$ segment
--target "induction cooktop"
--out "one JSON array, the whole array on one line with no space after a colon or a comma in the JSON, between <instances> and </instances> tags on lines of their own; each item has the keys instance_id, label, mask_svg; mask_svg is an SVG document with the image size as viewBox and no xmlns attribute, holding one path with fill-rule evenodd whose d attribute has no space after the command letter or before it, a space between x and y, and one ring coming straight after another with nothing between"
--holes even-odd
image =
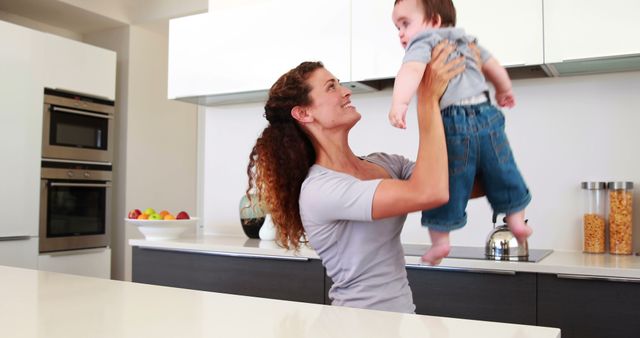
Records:
<instances>
[{"instance_id":1,"label":"induction cooktop","mask_svg":"<svg viewBox=\"0 0 640 338\"><path fill-rule=\"evenodd\" d=\"M452 246L450 253L446 258L472 259L485 260L493 260L486 257L485 254L485 247L456 246ZM529 256L526 258L517 259L521 262L539 262L554 251L550 249L529 249ZM404 251L406 256L422 256L430 247L430 245L416 244L403 244Z\"/></svg>"}]
</instances>

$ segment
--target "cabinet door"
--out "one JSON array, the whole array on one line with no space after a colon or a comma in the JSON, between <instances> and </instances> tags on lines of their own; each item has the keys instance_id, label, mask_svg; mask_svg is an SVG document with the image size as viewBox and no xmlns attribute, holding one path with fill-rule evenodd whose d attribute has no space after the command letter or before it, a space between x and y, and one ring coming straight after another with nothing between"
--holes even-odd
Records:
<instances>
[{"instance_id":1,"label":"cabinet door","mask_svg":"<svg viewBox=\"0 0 640 338\"><path fill-rule=\"evenodd\" d=\"M625 56L640 54L640 39L637 34L640 30L640 21L637 16L640 11L640 1L634 0L611 0L604 2L596 0L544 0L544 18L545 62L550 63L615 56Z\"/></svg>"},{"instance_id":2,"label":"cabinet door","mask_svg":"<svg viewBox=\"0 0 640 338\"><path fill-rule=\"evenodd\" d=\"M619 282L600 280L583 280L571 278L560 278L556 275L538 274L538 325L544 326L557 327L561 329L563 338L618 338L637 337L640 330L639 312L640 306L640 282Z\"/></svg>"},{"instance_id":3,"label":"cabinet door","mask_svg":"<svg viewBox=\"0 0 640 338\"><path fill-rule=\"evenodd\" d=\"M397 29L392 20L393 1L383 0L352 0L352 44L351 48L352 58L352 77L353 81L369 80L395 77L401 64L404 51L399 41Z\"/></svg>"},{"instance_id":4,"label":"cabinet door","mask_svg":"<svg viewBox=\"0 0 640 338\"><path fill-rule=\"evenodd\" d=\"M259 256L244 257L238 254L213 253L209 254L149 249L133 247L133 281L152 284L250 296L323 304L325 296L324 283L325 271L319 260L289 258L287 257Z\"/></svg>"},{"instance_id":5,"label":"cabinet door","mask_svg":"<svg viewBox=\"0 0 640 338\"><path fill-rule=\"evenodd\" d=\"M329 305L333 304L332 303L332 301L329 296L329 292L333 284L333 282L331 278L327 276L325 276L325 300L324 304Z\"/></svg>"},{"instance_id":6,"label":"cabinet door","mask_svg":"<svg viewBox=\"0 0 640 338\"><path fill-rule=\"evenodd\" d=\"M488 49L503 66L534 65L543 64L543 43L542 0L454 0L457 16L457 27L464 28L467 33L478 38L481 45ZM395 77L404 54L399 42L396 29L392 21L393 1L379 0L352 0L352 77L354 81Z\"/></svg>"},{"instance_id":7,"label":"cabinet door","mask_svg":"<svg viewBox=\"0 0 640 338\"><path fill-rule=\"evenodd\" d=\"M320 61L341 81L350 81L349 61L350 57L350 5L348 1L340 0L315 1L309 0L248 0L239 2L224 1L212 1L208 14L172 20L170 25L169 60L169 97L173 98L206 95L216 95L269 89L280 75L304 61Z\"/></svg>"},{"instance_id":8,"label":"cabinet door","mask_svg":"<svg viewBox=\"0 0 640 338\"><path fill-rule=\"evenodd\" d=\"M10 240L4 240L0 239L0 265L10 266L31 269L37 269L38 251L38 237L25 237L20 239Z\"/></svg>"},{"instance_id":9,"label":"cabinet door","mask_svg":"<svg viewBox=\"0 0 640 338\"><path fill-rule=\"evenodd\" d=\"M93 248L91 249L75 250L47 253L38 255L38 270L55 272L93 277L106 279L110 279L111 275L111 248Z\"/></svg>"},{"instance_id":10,"label":"cabinet door","mask_svg":"<svg viewBox=\"0 0 640 338\"><path fill-rule=\"evenodd\" d=\"M87 94L106 98L111 100L115 100L116 53L111 51L72 40L49 34L43 34L42 41L42 50L44 54L44 69L43 78L44 86Z\"/></svg>"},{"instance_id":11,"label":"cabinet door","mask_svg":"<svg viewBox=\"0 0 640 338\"><path fill-rule=\"evenodd\" d=\"M456 7L457 21L456 26L464 28L467 33L478 38L479 44L488 49L498 62L506 67L528 65L538 65L543 63L543 7L542 0L485 0L481 1L475 0L453 0Z\"/></svg>"},{"instance_id":12,"label":"cabinet door","mask_svg":"<svg viewBox=\"0 0 640 338\"><path fill-rule=\"evenodd\" d=\"M417 314L502 322L532 325L536 325L536 275L528 273L481 271L470 270L466 271L449 271L439 268L407 266L408 279L412 291Z\"/></svg>"},{"instance_id":13,"label":"cabinet door","mask_svg":"<svg viewBox=\"0 0 640 338\"><path fill-rule=\"evenodd\" d=\"M0 160L1 164L0 187L0 214L3 218L0 222L0 237L23 236L38 236L38 222L42 124L43 91L40 85L40 54L34 51L38 43L37 37L40 33L23 27L0 21L0 40L4 45L0 50Z\"/></svg>"}]
</instances>

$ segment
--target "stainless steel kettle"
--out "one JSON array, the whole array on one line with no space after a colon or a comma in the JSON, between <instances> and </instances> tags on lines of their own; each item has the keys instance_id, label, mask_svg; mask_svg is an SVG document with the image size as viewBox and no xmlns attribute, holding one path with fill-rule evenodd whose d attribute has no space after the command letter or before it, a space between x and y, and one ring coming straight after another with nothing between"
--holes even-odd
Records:
<instances>
[{"instance_id":1,"label":"stainless steel kettle","mask_svg":"<svg viewBox=\"0 0 640 338\"><path fill-rule=\"evenodd\" d=\"M508 228L506 224L496 226L497 214L493 214L493 223L494 227L487 237L485 248L485 254L488 259L497 260L522 261L528 260L529 254L527 241L519 243L518 241ZM506 223L505 218L502 222Z\"/></svg>"}]
</instances>

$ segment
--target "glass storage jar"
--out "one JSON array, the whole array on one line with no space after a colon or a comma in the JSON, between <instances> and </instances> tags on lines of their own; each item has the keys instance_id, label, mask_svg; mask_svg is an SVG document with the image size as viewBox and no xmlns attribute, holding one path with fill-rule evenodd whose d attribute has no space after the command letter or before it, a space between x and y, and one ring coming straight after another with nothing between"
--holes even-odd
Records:
<instances>
[{"instance_id":1,"label":"glass storage jar","mask_svg":"<svg viewBox=\"0 0 640 338\"><path fill-rule=\"evenodd\" d=\"M633 186L633 182L608 182L609 198L609 250L611 254L632 254L632 220Z\"/></svg>"},{"instance_id":2,"label":"glass storage jar","mask_svg":"<svg viewBox=\"0 0 640 338\"><path fill-rule=\"evenodd\" d=\"M585 205L583 219L583 252L590 253L604 253L606 250L606 242L605 238L606 230L605 220L606 206L605 200L606 198L606 182L582 182L581 186L584 191L585 199L584 197Z\"/></svg>"}]
</instances>

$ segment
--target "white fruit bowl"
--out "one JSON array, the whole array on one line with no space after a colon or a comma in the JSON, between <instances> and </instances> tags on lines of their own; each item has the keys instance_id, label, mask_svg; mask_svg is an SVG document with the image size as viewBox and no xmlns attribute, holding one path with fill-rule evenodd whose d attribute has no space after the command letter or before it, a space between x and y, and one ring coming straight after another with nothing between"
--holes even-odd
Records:
<instances>
[{"instance_id":1,"label":"white fruit bowl","mask_svg":"<svg viewBox=\"0 0 640 338\"><path fill-rule=\"evenodd\" d=\"M125 221L135 225L145 237L145 239L154 241L159 240L169 240L178 238L190 228L195 228L197 218L190 218L192 219L172 220L142 220L125 218Z\"/></svg>"}]
</instances>

